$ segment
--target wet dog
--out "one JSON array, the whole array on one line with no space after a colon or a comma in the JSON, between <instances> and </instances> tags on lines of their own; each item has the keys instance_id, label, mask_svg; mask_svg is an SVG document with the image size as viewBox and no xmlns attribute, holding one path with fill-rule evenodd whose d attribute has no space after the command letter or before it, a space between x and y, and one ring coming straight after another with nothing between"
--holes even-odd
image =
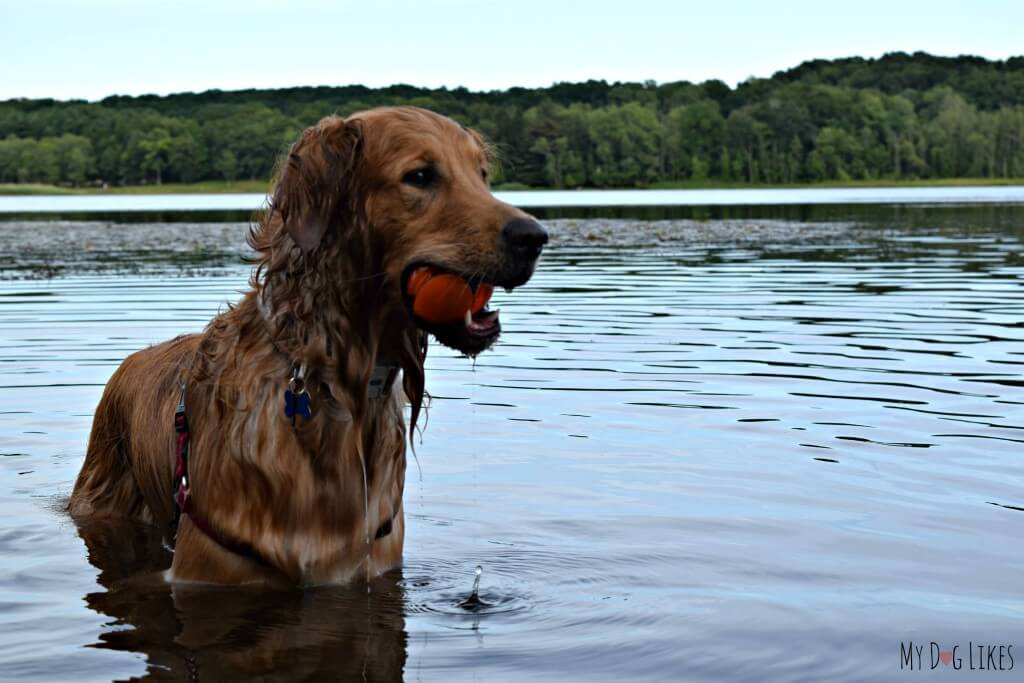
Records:
<instances>
[{"instance_id":1,"label":"wet dog","mask_svg":"<svg viewBox=\"0 0 1024 683\"><path fill-rule=\"evenodd\" d=\"M75 519L132 517L173 531L175 548L169 579L219 583L318 584L376 575L401 563L404 534L403 494L406 457L405 403L410 403L413 430L424 399L424 364L428 334L470 356L492 346L501 331L498 313L478 304L478 293L495 286L513 289L530 279L548 235L535 219L493 197L488 187L489 151L480 135L432 112L405 107L375 109L345 118L329 117L303 133L283 162L268 210L249 234L258 258L248 291L238 303L212 320L202 333L180 337L130 355L109 380L95 415L86 456L68 506ZM410 279L425 274L459 281L474 304L455 320L421 317Z\"/></svg>"}]
</instances>

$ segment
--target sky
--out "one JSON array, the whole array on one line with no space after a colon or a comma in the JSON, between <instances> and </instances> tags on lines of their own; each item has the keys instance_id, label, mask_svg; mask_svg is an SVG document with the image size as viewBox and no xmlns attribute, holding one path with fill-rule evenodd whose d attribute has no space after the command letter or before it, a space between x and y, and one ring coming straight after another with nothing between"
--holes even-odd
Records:
<instances>
[{"instance_id":1,"label":"sky","mask_svg":"<svg viewBox=\"0 0 1024 683\"><path fill-rule=\"evenodd\" d=\"M398 83L490 90L594 79L662 82L718 78L732 85L751 77L765 77L808 59L854 56L876 57L891 51L924 51L944 55L973 54L995 59L1024 54L1024 0L929 1L901 0L791 1L787 2L623 0L619 1L489 0L89 0L0 0L0 100L17 97L95 100L113 94L130 95L223 89L360 84L380 86Z\"/></svg>"}]
</instances>

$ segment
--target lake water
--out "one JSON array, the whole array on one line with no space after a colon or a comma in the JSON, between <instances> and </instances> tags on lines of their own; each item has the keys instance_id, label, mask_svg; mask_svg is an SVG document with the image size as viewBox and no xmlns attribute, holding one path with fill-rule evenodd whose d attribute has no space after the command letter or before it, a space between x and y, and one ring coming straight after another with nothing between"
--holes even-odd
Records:
<instances>
[{"instance_id":1,"label":"lake water","mask_svg":"<svg viewBox=\"0 0 1024 683\"><path fill-rule=\"evenodd\" d=\"M696 190L638 190L520 191L494 193L502 200L524 208L555 207L705 206L832 204L958 204L1024 202L1024 186L980 186L974 187L873 188L716 189ZM256 211L267 201L263 194L210 194L38 196L0 196L0 214L44 212L63 213L161 211Z\"/></svg>"},{"instance_id":2,"label":"lake water","mask_svg":"<svg viewBox=\"0 0 1024 683\"><path fill-rule=\"evenodd\" d=\"M244 288L249 269L239 262L244 224L231 215L122 218L8 218L0 227L0 680L88 681L148 677L154 680L649 680L832 681L901 680L919 675L901 669L901 643L921 645L927 672L932 643L963 658L956 679L1018 680L1024 668L1024 461L1024 206L1014 203L946 204L933 198L924 206L747 207L728 212L699 208L658 220L554 212L548 219L553 241L533 282L511 295L496 293L506 331L497 347L473 363L434 345L428 358L429 422L408 473L405 567L371 585L283 593L172 588L145 578L170 560L152 529L128 524L79 529L61 510L82 460L93 409L110 374L127 353L182 332L195 331ZM1013 653L1011 671L969 671L971 643ZM462 608L480 564L482 610Z\"/></svg>"}]
</instances>

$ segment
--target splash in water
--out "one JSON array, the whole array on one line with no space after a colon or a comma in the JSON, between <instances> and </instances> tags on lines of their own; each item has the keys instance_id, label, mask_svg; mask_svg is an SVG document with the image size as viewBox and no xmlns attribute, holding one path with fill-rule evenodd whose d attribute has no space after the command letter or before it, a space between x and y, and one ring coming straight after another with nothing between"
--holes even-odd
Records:
<instances>
[{"instance_id":1,"label":"splash in water","mask_svg":"<svg viewBox=\"0 0 1024 683\"><path fill-rule=\"evenodd\" d=\"M479 587L482 574L482 566L478 565L475 570L475 578L471 594L459 605L468 610L476 610L486 606L479 596Z\"/></svg>"}]
</instances>

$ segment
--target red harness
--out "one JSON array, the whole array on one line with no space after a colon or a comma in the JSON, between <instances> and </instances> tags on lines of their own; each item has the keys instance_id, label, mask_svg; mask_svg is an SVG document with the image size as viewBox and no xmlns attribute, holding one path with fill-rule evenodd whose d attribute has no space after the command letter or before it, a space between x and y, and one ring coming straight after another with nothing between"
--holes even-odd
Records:
<instances>
[{"instance_id":1,"label":"red harness","mask_svg":"<svg viewBox=\"0 0 1024 683\"><path fill-rule=\"evenodd\" d=\"M174 419L176 435L176 458L175 473L176 489L174 495L176 510L174 525L176 529L181 515L187 515L195 527L220 546L233 553L253 560L260 564L270 567L273 566L252 545L230 538L215 528L206 517L196 511L192 504L188 463L190 434L185 405L186 384L182 383L180 396Z\"/></svg>"},{"instance_id":2,"label":"red harness","mask_svg":"<svg viewBox=\"0 0 1024 683\"><path fill-rule=\"evenodd\" d=\"M268 567L274 566L252 545L229 537L214 527L205 516L195 510L192 503L188 462L190 434L185 404L186 386L183 381L174 419L176 437L175 492L173 496L176 508L176 512L173 526L176 530L181 515L187 515L194 526L214 542L230 552L253 560L258 563ZM378 540L390 534L392 530L392 519L388 518L376 531L374 540Z\"/></svg>"}]
</instances>

